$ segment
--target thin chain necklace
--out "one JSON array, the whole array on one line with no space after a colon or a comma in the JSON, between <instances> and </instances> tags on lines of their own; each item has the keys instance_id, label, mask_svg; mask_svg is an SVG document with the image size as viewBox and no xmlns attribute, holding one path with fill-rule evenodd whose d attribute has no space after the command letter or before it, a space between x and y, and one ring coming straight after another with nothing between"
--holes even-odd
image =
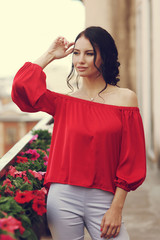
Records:
<instances>
[{"instance_id":1,"label":"thin chain necklace","mask_svg":"<svg viewBox=\"0 0 160 240\"><path fill-rule=\"evenodd\" d=\"M90 101L94 102L98 95L97 93L95 97L90 97L86 92L87 97L91 100ZM106 92L103 94L109 94L115 91L110 91L112 92Z\"/></svg>"}]
</instances>

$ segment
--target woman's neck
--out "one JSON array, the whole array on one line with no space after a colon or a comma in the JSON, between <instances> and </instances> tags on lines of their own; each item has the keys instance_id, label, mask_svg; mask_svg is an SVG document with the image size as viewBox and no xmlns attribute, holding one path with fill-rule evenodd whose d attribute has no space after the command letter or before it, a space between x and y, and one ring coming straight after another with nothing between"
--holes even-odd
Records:
<instances>
[{"instance_id":1,"label":"woman's neck","mask_svg":"<svg viewBox=\"0 0 160 240\"><path fill-rule=\"evenodd\" d=\"M102 76L99 77L90 79L91 78L85 78L85 76L82 80L82 84L81 91L84 92L91 97L93 97L101 91L106 85L106 84Z\"/></svg>"}]
</instances>

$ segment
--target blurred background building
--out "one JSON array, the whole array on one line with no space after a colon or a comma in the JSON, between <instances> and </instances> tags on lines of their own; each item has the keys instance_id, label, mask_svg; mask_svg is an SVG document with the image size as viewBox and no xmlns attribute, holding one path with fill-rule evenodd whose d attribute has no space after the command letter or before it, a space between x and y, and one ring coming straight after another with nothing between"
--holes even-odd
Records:
<instances>
[{"instance_id":1,"label":"blurred background building","mask_svg":"<svg viewBox=\"0 0 160 240\"><path fill-rule=\"evenodd\" d=\"M160 166L160 110L159 106L160 102L160 87L159 74L160 52L160 17L159 13L160 5L160 0L99 0L101 1L93 0L84 0L85 8L86 26L95 25L100 25L110 32L116 42L119 52L119 59L121 64L120 71L120 86L129 88L137 92L139 104L144 124L146 138L147 156L153 162L156 167Z\"/></svg>"},{"instance_id":2,"label":"blurred background building","mask_svg":"<svg viewBox=\"0 0 160 240\"><path fill-rule=\"evenodd\" d=\"M1 56L0 61L0 141L0 158L19 140L29 131L35 126L35 124L46 114L41 112L37 113L29 113L21 112L17 106L11 101L11 88L14 76L18 70L27 60L32 62L43 53L57 36L65 36L69 41L73 41L78 33L83 30L85 25L84 6L81 1L69 0L49 0L45 1L41 0L30 0L26 1L16 0L14 2L11 0L6 1L8 2L0 1L1 42L0 47ZM71 69L71 56L60 61L57 61L45 68L45 71L47 75L47 86L49 89L63 93L68 92L69 90L66 84L66 79ZM76 17L80 20L75 21Z\"/></svg>"},{"instance_id":3,"label":"blurred background building","mask_svg":"<svg viewBox=\"0 0 160 240\"><path fill-rule=\"evenodd\" d=\"M120 86L129 88L136 92L138 96L139 105L144 124L146 138L147 156L155 167L160 167L160 129L159 125L160 119L160 111L159 107L160 97L159 65L160 59L160 17L159 13L160 5L160 0L85 0L81 1L71 0L66 1L62 1L64 6L69 1L77 5L76 11L72 10L67 16L72 19L69 25L65 25L66 17L60 11L56 24L53 19L52 25L57 27L60 21L64 23L65 31L65 36L70 40L74 40L74 36L85 27L93 25L100 26L109 31L115 40L119 53L119 60L121 64L120 69ZM9 149L9 147L13 144L35 124L41 117L41 115L29 115L25 113L21 113L10 100L10 91L3 90L3 86L8 84L10 90L13 76L6 79L0 78L0 130L1 134L0 139L0 157ZM63 93L68 91L65 80L71 68L71 56L68 59L55 62L49 65L45 70L47 77L47 84L50 89L56 91ZM60 29L56 28L56 35L64 35L60 26ZM66 36L68 32L75 32L75 35L70 36ZM38 48L32 58L35 59L35 55L40 52ZM23 61L17 64L17 70L23 63ZM55 11L57 2L62 2L54 0ZM78 7L82 12L77 12ZM79 21L82 24L78 25ZM45 5L47 8L47 1Z\"/></svg>"}]
</instances>

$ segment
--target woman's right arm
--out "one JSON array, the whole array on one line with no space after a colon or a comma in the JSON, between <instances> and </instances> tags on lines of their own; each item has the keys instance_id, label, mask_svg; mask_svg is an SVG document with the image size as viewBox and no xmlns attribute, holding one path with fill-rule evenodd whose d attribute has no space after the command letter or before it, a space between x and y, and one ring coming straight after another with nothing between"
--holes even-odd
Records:
<instances>
[{"instance_id":1,"label":"woman's right arm","mask_svg":"<svg viewBox=\"0 0 160 240\"><path fill-rule=\"evenodd\" d=\"M69 48L74 45L74 42L69 43L66 39L62 37L58 37L51 45L47 51L39 58L34 62L36 64L42 67L43 70L50 62L51 62L56 59L60 59L65 57L72 53L73 49L74 48Z\"/></svg>"},{"instance_id":2,"label":"woman's right arm","mask_svg":"<svg viewBox=\"0 0 160 240\"><path fill-rule=\"evenodd\" d=\"M69 43L63 38L57 38L52 44L48 50L39 58L33 63L29 62L25 63L23 67L18 71L14 78L12 89L12 94L11 92L12 99L21 110L27 112L32 112L43 111L48 113L54 115L55 111L55 107L54 105L55 99L57 95L53 92L49 91L46 87L46 76L43 70L49 63L56 59L59 59L67 56L74 50L69 48L75 43Z\"/></svg>"}]
</instances>

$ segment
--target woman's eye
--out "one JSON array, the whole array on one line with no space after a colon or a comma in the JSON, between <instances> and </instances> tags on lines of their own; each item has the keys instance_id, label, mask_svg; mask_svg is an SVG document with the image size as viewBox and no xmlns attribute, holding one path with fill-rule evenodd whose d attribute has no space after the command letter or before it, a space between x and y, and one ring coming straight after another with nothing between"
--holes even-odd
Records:
<instances>
[{"instance_id":1,"label":"woman's eye","mask_svg":"<svg viewBox=\"0 0 160 240\"><path fill-rule=\"evenodd\" d=\"M78 55L78 52L74 51L73 53L74 55Z\"/></svg>"},{"instance_id":2,"label":"woman's eye","mask_svg":"<svg viewBox=\"0 0 160 240\"><path fill-rule=\"evenodd\" d=\"M88 56L93 56L95 54L93 53L87 53Z\"/></svg>"}]
</instances>

